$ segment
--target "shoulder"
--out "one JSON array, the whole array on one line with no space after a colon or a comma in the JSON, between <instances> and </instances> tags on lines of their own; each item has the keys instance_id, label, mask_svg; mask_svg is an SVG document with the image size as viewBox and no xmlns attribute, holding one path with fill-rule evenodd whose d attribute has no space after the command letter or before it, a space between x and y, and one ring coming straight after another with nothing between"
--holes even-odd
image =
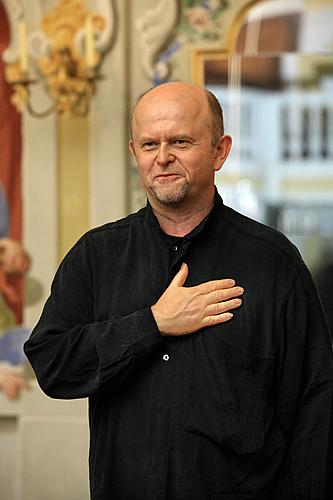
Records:
<instances>
[{"instance_id":1,"label":"shoulder","mask_svg":"<svg viewBox=\"0 0 333 500\"><path fill-rule=\"evenodd\" d=\"M87 232L82 238L97 239L102 238L105 236L114 235L118 235L124 232L134 229L139 228L144 221L145 220L147 208L146 207L139 210L138 212L130 214L127 216L118 220L111 222L105 224L94 228Z\"/></svg>"},{"instance_id":2,"label":"shoulder","mask_svg":"<svg viewBox=\"0 0 333 500\"><path fill-rule=\"evenodd\" d=\"M223 217L230 230L237 235L237 240L243 247L248 255L253 255L259 265L261 258L269 257L277 259L281 262L286 261L295 266L301 270L305 265L300 253L296 246L281 232L271 227L256 221L238 212L227 206L224 206Z\"/></svg>"},{"instance_id":3,"label":"shoulder","mask_svg":"<svg viewBox=\"0 0 333 500\"><path fill-rule=\"evenodd\" d=\"M88 269L92 266L94 267L105 259L115 258L121 253L132 238L136 239L137 235L141 233L146 219L146 215L147 207L116 221L107 223L94 228L83 234L65 256L60 265L60 269L66 269L70 268L77 269Z\"/></svg>"},{"instance_id":4,"label":"shoulder","mask_svg":"<svg viewBox=\"0 0 333 500\"><path fill-rule=\"evenodd\" d=\"M85 233L77 242L67 254L69 256L73 253L77 253L85 250L89 246L96 246L110 243L115 244L122 242L124 238L128 238L129 234L134 231L135 232L139 231L142 227L146 218L146 208L142 208L137 212L115 221L107 223L92 229Z\"/></svg>"}]
</instances>

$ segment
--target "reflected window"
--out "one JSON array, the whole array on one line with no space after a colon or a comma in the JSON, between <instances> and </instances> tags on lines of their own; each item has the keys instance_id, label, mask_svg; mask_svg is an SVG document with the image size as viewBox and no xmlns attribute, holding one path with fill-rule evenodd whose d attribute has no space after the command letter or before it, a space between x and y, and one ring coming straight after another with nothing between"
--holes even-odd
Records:
<instances>
[{"instance_id":1,"label":"reflected window","mask_svg":"<svg viewBox=\"0 0 333 500\"><path fill-rule=\"evenodd\" d=\"M326 52L331 53L333 49L332 18L333 5L331 0L322 1L314 0L270 0L261 2L249 9L244 17L235 42L234 52L241 54L279 52L296 52L307 53Z\"/></svg>"},{"instance_id":2,"label":"reflected window","mask_svg":"<svg viewBox=\"0 0 333 500\"><path fill-rule=\"evenodd\" d=\"M217 96L225 112L225 129L233 136L234 144L229 160L217 176L217 185L226 203L248 216L277 228L286 234L298 247L315 277L322 275L322 268L333 269L333 24L333 2L323 2L321 7L315 1L284 1L274 0L258 3L250 9L238 24L231 43L232 49L227 53L212 51L205 56L201 53L203 80L195 83L203 84Z\"/></svg>"}]
</instances>

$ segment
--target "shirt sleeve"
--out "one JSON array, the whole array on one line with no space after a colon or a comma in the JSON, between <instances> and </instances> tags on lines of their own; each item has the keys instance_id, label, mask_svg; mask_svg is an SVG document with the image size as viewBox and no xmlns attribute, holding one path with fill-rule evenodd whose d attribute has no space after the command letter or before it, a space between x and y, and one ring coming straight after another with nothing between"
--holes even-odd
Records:
<instances>
[{"instance_id":1,"label":"shirt sleeve","mask_svg":"<svg viewBox=\"0 0 333 500\"><path fill-rule=\"evenodd\" d=\"M281 340L280 367L280 377L278 390L277 414L286 439L290 442L288 459L290 479L295 500L325 500L333 497L333 370L332 351L326 319L317 293L308 270L304 267L295 281L288 297L283 319L283 334Z\"/></svg>"},{"instance_id":2,"label":"shirt sleeve","mask_svg":"<svg viewBox=\"0 0 333 500\"><path fill-rule=\"evenodd\" d=\"M89 266L79 262L83 259L74 248L65 258L57 272L51 288L51 293L45 305L40 319L24 347L24 351L34 370L42 390L51 397L64 399L88 397L105 387L111 388L121 383L145 359L159 346L163 345L164 341L157 327L150 308L139 310L125 316L112 316L100 322L94 322L94 298L86 278L89 274Z\"/></svg>"}]
</instances>

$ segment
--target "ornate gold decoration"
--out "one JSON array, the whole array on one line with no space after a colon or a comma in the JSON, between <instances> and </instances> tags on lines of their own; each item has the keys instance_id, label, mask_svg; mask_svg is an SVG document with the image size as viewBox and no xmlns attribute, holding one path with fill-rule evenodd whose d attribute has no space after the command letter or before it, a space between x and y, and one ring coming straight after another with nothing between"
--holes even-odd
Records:
<instances>
[{"instance_id":1,"label":"ornate gold decoration","mask_svg":"<svg viewBox=\"0 0 333 500\"><path fill-rule=\"evenodd\" d=\"M41 23L42 30L39 34L39 38L42 39L46 48L45 55L36 58L34 68L37 73L37 79L29 78L28 62L28 54L29 48L24 21L20 20L19 33L19 61L7 64L6 69L6 79L14 88L12 101L20 112L26 107L30 113L36 116L45 116L53 112L83 115L88 113L91 99L96 89L96 80L100 78L98 70L102 60L102 54L96 47L95 38L100 36L105 27L105 21L102 16L89 11L82 0L61 0L55 9L42 18ZM41 81L42 79L54 103L43 113L35 112L30 103L30 85Z\"/></svg>"}]
</instances>

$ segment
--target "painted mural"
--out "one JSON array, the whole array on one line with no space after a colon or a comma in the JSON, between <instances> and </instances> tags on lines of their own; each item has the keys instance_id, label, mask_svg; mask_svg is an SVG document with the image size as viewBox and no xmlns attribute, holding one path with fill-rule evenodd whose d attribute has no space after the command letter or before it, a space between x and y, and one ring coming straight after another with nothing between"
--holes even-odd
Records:
<instances>
[{"instance_id":1,"label":"painted mural","mask_svg":"<svg viewBox=\"0 0 333 500\"><path fill-rule=\"evenodd\" d=\"M229 2L226 0L183 0L183 13L179 31L180 35L185 36L188 43L199 42L204 41L213 42L220 39L223 28L222 17L223 12L228 6Z\"/></svg>"},{"instance_id":2,"label":"painted mural","mask_svg":"<svg viewBox=\"0 0 333 500\"><path fill-rule=\"evenodd\" d=\"M21 120L20 116L13 107L10 101L11 92L4 76L4 65L1 56L9 42L9 30L6 15L0 2L0 136L0 149L1 153L0 162L0 364L15 365L23 361L22 340L27 334L27 329L22 327L23 293L23 276L29 268L29 258L22 246L22 207L21 184Z\"/></svg>"}]
</instances>

